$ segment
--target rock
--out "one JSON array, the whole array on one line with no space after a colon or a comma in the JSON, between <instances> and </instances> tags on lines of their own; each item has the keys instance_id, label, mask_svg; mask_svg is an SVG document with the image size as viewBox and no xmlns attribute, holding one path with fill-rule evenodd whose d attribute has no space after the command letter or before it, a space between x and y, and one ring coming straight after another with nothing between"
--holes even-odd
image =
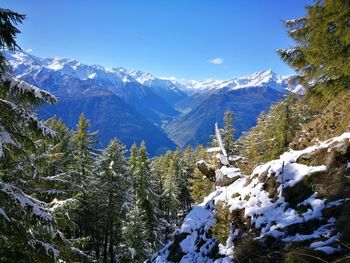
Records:
<instances>
[{"instance_id":1,"label":"rock","mask_svg":"<svg viewBox=\"0 0 350 263\"><path fill-rule=\"evenodd\" d=\"M228 177L228 176L223 174L221 170L216 170L216 176L215 185L218 186L227 186L231 184L240 178L240 176L239 175L232 177Z\"/></svg>"},{"instance_id":2,"label":"rock","mask_svg":"<svg viewBox=\"0 0 350 263\"><path fill-rule=\"evenodd\" d=\"M197 167L201 173L207 177L210 181L215 182L215 168L207 163L203 160L197 162Z\"/></svg>"},{"instance_id":3,"label":"rock","mask_svg":"<svg viewBox=\"0 0 350 263\"><path fill-rule=\"evenodd\" d=\"M180 233L177 235L175 235L173 243L169 246L169 251L168 260L170 260L172 262L180 262L180 261L185 254L182 250L180 244L188 235L189 234L184 233Z\"/></svg>"}]
</instances>

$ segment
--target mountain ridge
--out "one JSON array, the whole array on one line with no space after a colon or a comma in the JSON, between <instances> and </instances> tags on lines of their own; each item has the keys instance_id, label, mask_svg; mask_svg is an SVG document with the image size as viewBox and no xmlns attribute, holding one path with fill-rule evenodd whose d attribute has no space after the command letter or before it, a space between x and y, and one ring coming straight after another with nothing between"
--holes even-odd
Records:
<instances>
[{"instance_id":1,"label":"mountain ridge","mask_svg":"<svg viewBox=\"0 0 350 263\"><path fill-rule=\"evenodd\" d=\"M198 91L196 92L227 88L236 89L241 88L261 86L274 80L284 88L288 86L287 80L291 77L278 75L270 69L255 72L246 75L225 80L219 80L212 78L204 80L192 80L178 79L174 77L156 77L152 74L148 72L140 70L135 70L129 71L122 67L106 67L96 64L89 65L82 63L75 59L71 59L63 57L44 58L40 58L31 54L21 51L16 51L12 52L6 52L6 57L13 69L23 71L23 66L43 66L51 70L60 71L66 74L77 77L82 80L91 79L95 79L99 77L98 72L103 77L117 84L129 82L133 83L137 82L148 87L157 86L161 86L165 88L169 87L178 92ZM274 87L279 91L282 87ZM153 82L159 82L161 85L152 83ZM28 61L33 63L28 64Z\"/></svg>"},{"instance_id":2,"label":"mountain ridge","mask_svg":"<svg viewBox=\"0 0 350 263\"><path fill-rule=\"evenodd\" d=\"M118 114L132 116L139 114L140 123L144 123L143 118L152 123L162 141L167 143L165 148L174 149L175 145L170 141L174 141L182 148L188 144L205 144L209 142L212 131L210 122L221 122L223 111L228 109L234 111L238 118L235 124L237 128L237 136L252 127L261 111L265 111L274 103L281 98L288 88L288 77L279 76L271 70L260 71L249 75L223 80L210 79L201 81L189 80L179 80L175 78L157 77L148 72L137 70L129 71L122 67L113 67L107 68L97 64L90 65L84 64L74 59L60 57L48 58L40 58L21 51L6 52L6 57L16 77L38 87L50 91L67 105L66 114L73 116L67 104L74 101L71 97L76 97L81 100L78 104L86 110L92 111L84 105L93 101L103 104L102 100L96 97L106 98L108 102L123 104L123 107L118 107ZM61 117L66 113L59 106L54 106L49 112ZM91 123L99 122L98 118L106 119L100 111L101 116L92 115L96 119L91 119ZM125 106L120 100L107 96L117 96L130 107ZM116 126L112 123L105 122L107 131L110 126ZM70 106L78 111L83 111L73 105ZM114 132L120 136L124 137L120 133ZM104 143L107 138L101 138ZM138 132L143 132L139 129L134 130ZM66 122L73 123L72 119ZM114 109L114 104L109 106ZM113 114L107 110L108 114ZM169 137L167 141L164 137ZM114 121L118 121L113 117Z\"/></svg>"},{"instance_id":3,"label":"mountain ridge","mask_svg":"<svg viewBox=\"0 0 350 263\"><path fill-rule=\"evenodd\" d=\"M203 97L201 102L197 105L189 112L181 116L166 126L166 130L170 138L178 144L183 147L189 144L193 145L206 144L210 141L210 135L214 134L213 123L218 123L222 128L223 124L222 118L226 110L230 110L235 113L234 124L236 131L236 139L244 132L248 130L256 124L256 120L260 113L268 110L270 106L282 98L284 93L276 90L267 86L260 86L252 88L243 88L222 93L214 93L207 97Z\"/></svg>"}]
</instances>

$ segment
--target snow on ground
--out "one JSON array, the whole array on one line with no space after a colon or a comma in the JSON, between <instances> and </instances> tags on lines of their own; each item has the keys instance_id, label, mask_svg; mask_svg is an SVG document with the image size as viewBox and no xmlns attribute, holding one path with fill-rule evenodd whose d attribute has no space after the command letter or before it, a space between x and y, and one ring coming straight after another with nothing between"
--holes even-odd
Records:
<instances>
[{"instance_id":1,"label":"snow on ground","mask_svg":"<svg viewBox=\"0 0 350 263\"><path fill-rule=\"evenodd\" d=\"M257 240L269 236L277 238L284 242L297 242L310 240L310 248L322 251L328 255L340 249L336 242L340 235L335 230L335 218L324 219L322 212L325 208L340 205L350 200L349 198L328 202L317 197L317 193L314 193L296 207L304 206L308 209L304 212L300 212L289 206L282 194L283 189L294 186L306 176L311 176L316 173L326 171L327 167L323 165L317 166L310 166L296 163L297 159L304 154L311 154L319 150L339 146L350 138L349 132L300 151L291 150L281 155L279 159L271 161L263 165L257 167L249 177L243 176L227 187L219 187L205 199L203 203L193 208L191 212L187 215L181 227L176 234L184 233L189 234L181 241L180 246L185 255L180 262L207 262L224 263L233 261L233 254L232 250L235 240L242 234L239 229L231 229L231 233L226 246L221 244L218 249L224 258L214 261L208 257L206 253L197 247L199 240L203 239L207 243L215 244L215 239L206 235L207 230L215 224L215 204L219 202L226 203L231 211L240 210L244 211L244 217L248 219L258 232ZM310 234L288 233L288 227L297 224L302 224L314 219L326 222ZM269 193L264 190L264 183L259 180L259 176L267 173L267 178L274 177L279 184L277 191L276 201L269 197ZM164 249L154 256L153 262L160 263L169 262L167 258L171 241ZM240 174L238 168L224 166L220 169L223 174Z\"/></svg>"}]
</instances>

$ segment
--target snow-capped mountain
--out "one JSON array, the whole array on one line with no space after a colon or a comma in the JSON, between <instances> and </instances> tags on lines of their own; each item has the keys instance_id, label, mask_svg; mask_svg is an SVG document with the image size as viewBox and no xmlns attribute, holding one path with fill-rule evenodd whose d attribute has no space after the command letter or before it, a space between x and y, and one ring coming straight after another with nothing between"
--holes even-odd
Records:
<instances>
[{"instance_id":1,"label":"snow-capped mountain","mask_svg":"<svg viewBox=\"0 0 350 263\"><path fill-rule=\"evenodd\" d=\"M180 82L193 92L188 97L175 104L175 107L184 114L166 126L166 130L172 140L174 140L178 145L183 146L190 144L194 145L199 144L206 144L213 133L212 124L217 122L221 124L223 114L227 109L231 109L235 114L235 121L236 137L248 130L255 125L256 119L262 111L268 111L272 104L281 99L284 93L288 90L293 90L288 84L289 78L277 75L270 70L255 73L245 76L222 81L222 80L209 79L204 81L196 81ZM174 81L174 79L169 80Z\"/></svg>"},{"instance_id":2,"label":"snow-capped mountain","mask_svg":"<svg viewBox=\"0 0 350 263\"><path fill-rule=\"evenodd\" d=\"M121 67L105 68L99 65L87 65L72 59L58 57L54 58L39 58L27 53L18 51L11 53L7 52L6 57L13 70L13 72L17 77L41 88L48 90L57 96L61 97L111 93L119 96L127 103L131 105L145 117L155 124L160 125L163 121L171 119L179 114L167 101L172 94L168 94L165 98L159 95L158 88L149 87L144 85L131 76L125 69Z\"/></svg>"},{"instance_id":3,"label":"snow-capped mountain","mask_svg":"<svg viewBox=\"0 0 350 263\"><path fill-rule=\"evenodd\" d=\"M127 73L123 68L107 68L97 65L88 65L66 58L39 58L23 52L6 53L7 60L12 68L12 72L16 77L40 88L49 91L58 97L59 101L57 105L44 107L39 114L46 119L54 115L63 119L71 129L75 126L82 111L90 121L92 130L99 130L98 139L105 147L112 138L117 137L129 147L134 142L139 143L145 139L150 155L158 154L170 149L174 149L175 145L159 126L164 120L172 119L178 115L177 111L149 87L144 86Z\"/></svg>"},{"instance_id":4,"label":"snow-capped mountain","mask_svg":"<svg viewBox=\"0 0 350 263\"><path fill-rule=\"evenodd\" d=\"M259 87L268 86L277 90L278 91L284 91L288 86L288 76L280 76L276 74L271 70L264 71L256 72L252 74L227 80L217 80L212 78L205 80L192 80L188 81L184 80L179 80L172 78L167 79L172 82L176 85L181 85L181 87L192 91L193 92L205 92L226 91L240 89L240 88Z\"/></svg>"},{"instance_id":5,"label":"snow-capped mountain","mask_svg":"<svg viewBox=\"0 0 350 263\"><path fill-rule=\"evenodd\" d=\"M117 87L124 84L124 83L131 82L137 83L137 81L130 76L125 69L121 67L105 68L99 65L86 65L74 59L70 59L61 57L49 58L40 58L24 52L17 51L11 53L7 52L6 57L15 73L13 74L23 77L23 74L32 74L44 69L61 73L82 80L95 79L100 84L108 84Z\"/></svg>"},{"instance_id":6,"label":"snow-capped mountain","mask_svg":"<svg viewBox=\"0 0 350 263\"><path fill-rule=\"evenodd\" d=\"M130 76L134 78L140 83L145 86L150 87L154 90L153 91L166 100L169 104L173 105L174 104L178 101L186 97L188 95L182 90L187 88L186 87L182 87L182 89L176 85L176 84L171 81L167 79L157 78L151 74L147 72L141 71L137 70L139 71L134 71L130 72Z\"/></svg>"},{"instance_id":7,"label":"snow-capped mountain","mask_svg":"<svg viewBox=\"0 0 350 263\"><path fill-rule=\"evenodd\" d=\"M233 78L229 80L220 80L210 79L202 81L191 81L177 80L173 78L168 79L174 83L179 84L186 88L189 96L175 104L176 108L183 113L179 118L166 125L165 129L171 139L181 146L203 144L209 143L210 134L213 134L212 124L217 122L222 125L222 116L227 109L232 110L235 114L235 119L234 123L236 131L237 138L244 132L248 130L255 125L257 118L262 111L268 111L271 106L283 97L286 91L301 94L305 91L301 85L293 86L289 83L290 77L277 75L271 70L267 70L240 77Z\"/></svg>"},{"instance_id":8,"label":"snow-capped mountain","mask_svg":"<svg viewBox=\"0 0 350 263\"><path fill-rule=\"evenodd\" d=\"M223 92L213 93L197 93L185 99L180 106L186 110L184 114L177 118L166 126L166 130L170 138L180 146L206 144L210 141L210 137L214 132L213 127L213 123L217 123L223 127L223 118L224 114L228 109L234 112L235 116L234 119L235 135L237 139L243 132L247 131L256 124L257 117L264 111L268 111L271 106L279 100L283 98L283 93L267 86L259 86L257 87L242 88Z\"/></svg>"},{"instance_id":9,"label":"snow-capped mountain","mask_svg":"<svg viewBox=\"0 0 350 263\"><path fill-rule=\"evenodd\" d=\"M254 73L253 74L237 78L222 82L215 87L216 89L235 90L243 88L256 87L261 87L268 86L278 91L283 92L288 86L288 81L289 77L285 77L276 75L272 70L263 71Z\"/></svg>"},{"instance_id":10,"label":"snow-capped mountain","mask_svg":"<svg viewBox=\"0 0 350 263\"><path fill-rule=\"evenodd\" d=\"M217 89L215 88L224 81L220 80L216 80L212 78L202 81L198 81L194 80L189 81L187 85L192 89L198 91L205 91Z\"/></svg>"},{"instance_id":11,"label":"snow-capped mountain","mask_svg":"<svg viewBox=\"0 0 350 263\"><path fill-rule=\"evenodd\" d=\"M10 63L15 72L20 72L33 70L41 68L46 68L55 71L60 71L61 73L69 75L83 80L86 79L92 79L97 78L109 80L112 82L118 83L124 80L124 82L131 81L136 81L128 75L126 70L122 67L110 68L105 68L99 65L87 65L80 62L74 59L70 59L61 57L47 58L40 58L29 54L24 52L16 51L17 52L6 53L6 58Z\"/></svg>"},{"instance_id":12,"label":"snow-capped mountain","mask_svg":"<svg viewBox=\"0 0 350 263\"><path fill-rule=\"evenodd\" d=\"M129 114L133 108L132 116L138 114L168 133L168 136L180 146L190 144L207 143L212 132L212 122L221 122L223 112L230 108L236 115L236 129L238 135L254 126L257 117L262 111L266 111L270 106L281 98L285 90L294 90L288 86L288 77L279 76L270 70L258 72L246 76L223 80L209 79L201 81L177 79L173 77L157 77L145 71L129 71L121 67L106 68L99 65L88 65L73 59L59 57L51 58L40 58L24 52L17 51L11 53L6 51L6 57L16 77L38 87L49 91L58 97L62 104L50 112L59 116L67 114L69 103L76 103L79 107L69 107L77 112L88 111L92 113L94 107L98 108L100 115L91 114L91 123L99 122L101 118L106 120L105 125L114 126L107 121L108 116L100 116L105 112L111 115L110 109L117 109L119 114ZM113 107L107 103L118 103L120 107ZM122 100L110 99L112 95L117 96ZM80 100L86 99L88 97L95 97L82 103ZM129 106L120 106L122 101ZM69 124L75 121L66 120ZM110 132L108 136L112 136L114 132ZM170 145L169 140L163 139ZM70 116L77 116L70 112ZM67 109L60 106L64 104ZM123 107L126 112L121 112Z\"/></svg>"},{"instance_id":13,"label":"snow-capped mountain","mask_svg":"<svg viewBox=\"0 0 350 263\"><path fill-rule=\"evenodd\" d=\"M137 70L129 72L124 67L116 67L108 68L98 65L86 65L74 59L70 59L61 57L49 58L40 58L24 52L18 52L11 53L6 53L6 57L14 71L14 74L19 77L23 77L27 74L37 74L41 71L52 71L67 75L82 80L94 80L94 84L102 85L112 91L128 84L138 85L140 84L151 89L160 96L167 96L166 100L172 104L192 93L197 92L221 92L243 88L268 86L279 91L283 91L288 88L288 77L277 75L271 70L256 72L252 74L227 80L217 80L212 78L205 80L189 80L177 79L173 77L156 77L148 72Z\"/></svg>"}]
</instances>

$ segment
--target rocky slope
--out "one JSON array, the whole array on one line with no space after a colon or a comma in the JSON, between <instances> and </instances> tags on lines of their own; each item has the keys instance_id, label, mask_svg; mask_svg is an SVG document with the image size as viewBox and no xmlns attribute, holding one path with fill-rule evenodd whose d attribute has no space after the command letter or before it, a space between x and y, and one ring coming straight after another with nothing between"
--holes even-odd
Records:
<instances>
[{"instance_id":1,"label":"rocky slope","mask_svg":"<svg viewBox=\"0 0 350 263\"><path fill-rule=\"evenodd\" d=\"M235 181L227 186L217 186L216 190L207 197L202 204L197 205L186 217L182 225L174 234L174 240L168 243L163 249L153 256L152 261L156 263L175 262L320 262L327 262L338 259L342 259L350 252L347 244L350 240L350 229L348 224L350 203L350 132L340 135L301 150L291 150L281 155L279 159L271 161L256 168L251 175L247 176L241 174L238 169L228 163L222 154L218 154L223 165L216 173L216 178L221 177L234 178ZM214 230L222 218L217 215L223 207L228 210L229 233L220 244Z\"/></svg>"}]
</instances>

